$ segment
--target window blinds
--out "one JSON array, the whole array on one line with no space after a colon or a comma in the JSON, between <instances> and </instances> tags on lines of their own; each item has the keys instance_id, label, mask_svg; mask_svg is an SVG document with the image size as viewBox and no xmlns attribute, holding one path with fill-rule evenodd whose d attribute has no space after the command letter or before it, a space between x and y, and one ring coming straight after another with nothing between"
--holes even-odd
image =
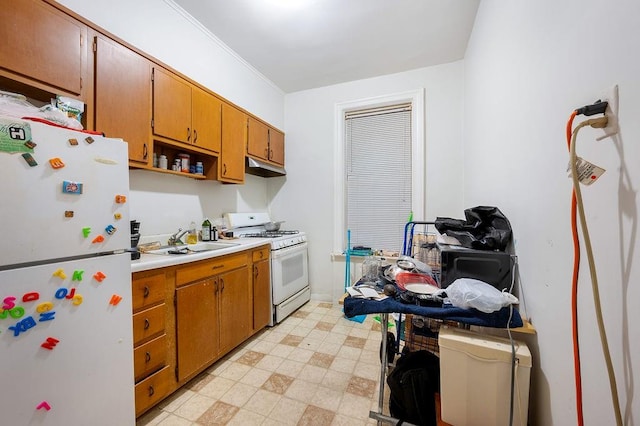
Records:
<instances>
[{"instance_id":1,"label":"window blinds","mask_svg":"<svg viewBox=\"0 0 640 426\"><path fill-rule=\"evenodd\" d=\"M369 109L345 113L345 135L346 201L345 199L347 229L351 229L351 246L366 246L375 249L401 250L405 225L410 214L412 205L411 134L411 104L403 104L389 107Z\"/></svg>"}]
</instances>

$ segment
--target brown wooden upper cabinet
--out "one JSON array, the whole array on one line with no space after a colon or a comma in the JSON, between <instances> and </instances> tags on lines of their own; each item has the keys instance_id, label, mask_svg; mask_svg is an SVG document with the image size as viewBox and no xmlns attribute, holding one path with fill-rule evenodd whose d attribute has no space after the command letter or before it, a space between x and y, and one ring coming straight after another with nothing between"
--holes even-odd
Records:
<instances>
[{"instance_id":1,"label":"brown wooden upper cabinet","mask_svg":"<svg viewBox=\"0 0 640 426\"><path fill-rule=\"evenodd\" d=\"M221 153L219 162L219 169L218 180L229 183L244 183L245 146L247 125L247 115L242 111L226 103L222 103L222 138Z\"/></svg>"},{"instance_id":2,"label":"brown wooden upper cabinet","mask_svg":"<svg viewBox=\"0 0 640 426\"><path fill-rule=\"evenodd\" d=\"M221 142L221 108L222 102L216 97L173 74L166 71L156 66L153 70L153 134L165 138L214 152L219 153Z\"/></svg>"},{"instance_id":3,"label":"brown wooden upper cabinet","mask_svg":"<svg viewBox=\"0 0 640 426\"><path fill-rule=\"evenodd\" d=\"M151 63L145 58L120 44L101 36L95 36L94 43L95 79L94 83L95 97L95 130L103 132L106 136L122 138L128 143L129 159L132 165L149 165L151 133Z\"/></svg>"},{"instance_id":4,"label":"brown wooden upper cabinet","mask_svg":"<svg viewBox=\"0 0 640 426\"><path fill-rule=\"evenodd\" d=\"M0 0L0 67L18 75L26 77L73 95L82 96L82 81L86 59L86 47L87 27L51 6L39 0Z\"/></svg>"},{"instance_id":5,"label":"brown wooden upper cabinet","mask_svg":"<svg viewBox=\"0 0 640 426\"><path fill-rule=\"evenodd\" d=\"M248 121L247 155L275 163L282 166L284 165L284 134L270 127L262 122L249 116Z\"/></svg>"}]
</instances>

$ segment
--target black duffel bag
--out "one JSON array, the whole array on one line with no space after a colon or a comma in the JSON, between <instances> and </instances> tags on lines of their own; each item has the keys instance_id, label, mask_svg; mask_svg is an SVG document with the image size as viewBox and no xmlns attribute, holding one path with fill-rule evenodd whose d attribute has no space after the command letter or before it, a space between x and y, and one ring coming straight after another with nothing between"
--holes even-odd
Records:
<instances>
[{"instance_id":1,"label":"black duffel bag","mask_svg":"<svg viewBox=\"0 0 640 426\"><path fill-rule=\"evenodd\" d=\"M437 426L437 419L435 401L435 393L439 391L439 358L427 350L403 353L392 372L388 375L387 380L390 390L390 402L389 406L391 417L417 425L428 426Z\"/></svg>"},{"instance_id":2,"label":"black duffel bag","mask_svg":"<svg viewBox=\"0 0 640 426\"><path fill-rule=\"evenodd\" d=\"M487 250L496 250L505 251L512 237L512 228L507 218L497 207L487 206L478 206L464 211L466 220L438 217L435 222L435 227L439 233L454 237L465 247L474 249Z\"/></svg>"}]
</instances>

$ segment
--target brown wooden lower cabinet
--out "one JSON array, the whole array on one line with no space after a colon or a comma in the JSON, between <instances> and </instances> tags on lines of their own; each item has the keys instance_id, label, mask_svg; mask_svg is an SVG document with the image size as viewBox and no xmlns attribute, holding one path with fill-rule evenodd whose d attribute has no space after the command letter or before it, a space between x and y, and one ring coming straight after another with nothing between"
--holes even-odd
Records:
<instances>
[{"instance_id":1,"label":"brown wooden lower cabinet","mask_svg":"<svg viewBox=\"0 0 640 426\"><path fill-rule=\"evenodd\" d=\"M134 311L133 315L136 416L141 415L267 325L270 310L270 272L269 263L270 245L224 256L133 274Z\"/></svg>"},{"instance_id":2,"label":"brown wooden lower cabinet","mask_svg":"<svg viewBox=\"0 0 640 426\"><path fill-rule=\"evenodd\" d=\"M135 385L135 394L136 416L138 416L150 408L169 394L174 382L173 375L170 366L166 366L161 370L153 374Z\"/></svg>"}]
</instances>

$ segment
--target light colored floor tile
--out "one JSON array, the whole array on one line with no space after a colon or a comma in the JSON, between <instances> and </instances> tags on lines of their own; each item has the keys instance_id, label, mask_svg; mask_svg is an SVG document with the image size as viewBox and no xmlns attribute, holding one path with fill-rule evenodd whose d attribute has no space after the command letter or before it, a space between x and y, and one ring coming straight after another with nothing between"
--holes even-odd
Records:
<instances>
[{"instance_id":1,"label":"light colored floor tile","mask_svg":"<svg viewBox=\"0 0 640 426\"><path fill-rule=\"evenodd\" d=\"M258 352L266 354L270 353L270 351L278 344L275 342L263 340L261 341L256 342L256 343L252 348L252 350Z\"/></svg>"},{"instance_id":2,"label":"light colored floor tile","mask_svg":"<svg viewBox=\"0 0 640 426\"><path fill-rule=\"evenodd\" d=\"M187 419L191 421L196 421L216 400L200 394L194 396L187 401L174 411L174 414Z\"/></svg>"},{"instance_id":3,"label":"light colored floor tile","mask_svg":"<svg viewBox=\"0 0 640 426\"><path fill-rule=\"evenodd\" d=\"M192 422L191 421L175 415L170 414L157 425L162 426L191 426Z\"/></svg>"},{"instance_id":4,"label":"light colored floor tile","mask_svg":"<svg viewBox=\"0 0 640 426\"><path fill-rule=\"evenodd\" d=\"M168 398L160 403L159 406L162 409L167 412L173 412L184 403L194 396L195 392L185 388L182 388L176 392Z\"/></svg>"},{"instance_id":5,"label":"light colored floor tile","mask_svg":"<svg viewBox=\"0 0 640 426\"><path fill-rule=\"evenodd\" d=\"M276 370L280 364L284 361L284 358L272 355L265 355L256 365L255 367L272 372Z\"/></svg>"},{"instance_id":6,"label":"light colored floor tile","mask_svg":"<svg viewBox=\"0 0 640 426\"><path fill-rule=\"evenodd\" d=\"M255 387L241 383L235 383L219 400L234 406L239 407L243 407L250 398L256 393L257 389Z\"/></svg>"},{"instance_id":7,"label":"light colored floor tile","mask_svg":"<svg viewBox=\"0 0 640 426\"><path fill-rule=\"evenodd\" d=\"M285 359L280 365L275 372L292 377L296 377L304 367L306 363L304 363L289 359Z\"/></svg>"},{"instance_id":8,"label":"light colored floor tile","mask_svg":"<svg viewBox=\"0 0 640 426\"><path fill-rule=\"evenodd\" d=\"M362 352L362 349L352 347L348 346L342 346L337 355L339 357L340 357L353 360L358 360Z\"/></svg>"},{"instance_id":9,"label":"light colored floor tile","mask_svg":"<svg viewBox=\"0 0 640 426\"><path fill-rule=\"evenodd\" d=\"M296 378L300 379L305 380L312 383L321 383L327 371L327 369L320 367L312 365L305 365L305 366Z\"/></svg>"},{"instance_id":10,"label":"light colored floor tile","mask_svg":"<svg viewBox=\"0 0 640 426\"><path fill-rule=\"evenodd\" d=\"M319 386L313 398L313 404L321 408L334 411L339 407L344 391L340 390L337 390L323 386Z\"/></svg>"},{"instance_id":11,"label":"light colored floor tile","mask_svg":"<svg viewBox=\"0 0 640 426\"><path fill-rule=\"evenodd\" d=\"M342 346L340 344L327 342L328 341L324 341L321 346L317 349L317 352L332 355L337 355L337 354Z\"/></svg>"},{"instance_id":12,"label":"light colored floor tile","mask_svg":"<svg viewBox=\"0 0 640 426\"><path fill-rule=\"evenodd\" d=\"M288 359L304 363L308 362L314 352L313 351L301 348L295 348L293 352L286 358Z\"/></svg>"},{"instance_id":13,"label":"light colored floor tile","mask_svg":"<svg viewBox=\"0 0 640 426\"><path fill-rule=\"evenodd\" d=\"M214 399L218 399L232 387L236 382L236 381L222 377L216 376L206 385L200 389L198 393L209 397Z\"/></svg>"},{"instance_id":14,"label":"light colored floor tile","mask_svg":"<svg viewBox=\"0 0 640 426\"><path fill-rule=\"evenodd\" d=\"M155 426L159 424L164 419L169 416L168 412L162 410L158 407L153 409L142 416L137 420L137 426Z\"/></svg>"},{"instance_id":15,"label":"light colored floor tile","mask_svg":"<svg viewBox=\"0 0 640 426\"><path fill-rule=\"evenodd\" d=\"M244 376L240 379L240 383L246 384L258 388L262 386L271 375L272 372L257 368L253 368Z\"/></svg>"},{"instance_id":16,"label":"light colored floor tile","mask_svg":"<svg viewBox=\"0 0 640 426\"><path fill-rule=\"evenodd\" d=\"M271 412L278 402L282 397L282 396L276 393L272 392L263 389L259 389L249 400L244 406L243 408L252 412L260 414L266 417Z\"/></svg>"},{"instance_id":17,"label":"light colored floor tile","mask_svg":"<svg viewBox=\"0 0 640 426\"><path fill-rule=\"evenodd\" d=\"M367 421L350 417L340 414L336 414L330 426L365 426L368 424Z\"/></svg>"},{"instance_id":18,"label":"light colored floor tile","mask_svg":"<svg viewBox=\"0 0 640 426\"><path fill-rule=\"evenodd\" d=\"M268 417L273 420L280 422L286 425L295 425L301 417L306 408L307 404L289 398L283 397L278 402Z\"/></svg>"},{"instance_id":19,"label":"light colored floor tile","mask_svg":"<svg viewBox=\"0 0 640 426\"><path fill-rule=\"evenodd\" d=\"M310 350L315 352L316 351L322 346L323 342L322 340L312 339L307 336L302 340L298 346L299 347L305 349ZM314 331L316 330L311 330Z\"/></svg>"},{"instance_id":20,"label":"light colored floor tile","mask_svg":"<svg viewBox=\"0 0 640 426\"><path fill-rule=\"evenodd\" d=\"M322 386L341 392L345 391L352 375L341 372L332 370L328 370L323 379L321 383Z\"/></svg>"},{"instance_id":21,"label":"light colored floor tile","mask_svg":"<svg viewBox=\"0 0 640 426\"><path fill-rule=\"evenodd\" d=\"M350 336L365 338L365 339L369 337L370 329L364 329L356 327L354 327L349 333Z\"/></svg>"},{"instance_id":22,"label":"light colored floor tile","mask_svg":"<svg viewBox=\"0 0 640 426\"><path fill-rule=\"evenodd\" d=\"M329 368L331 370L336 371L350 375L354 371L357 361L352 359L348 359L339 357L336 357L333 362Z\"/></svg>"},{"instance_id":23,"label":"light colored floor tile","mask_svg":"<svg viewBox=\"0 0 640 426\"><path fill-rule=\"evenodd\" d=\"M281 344L276 344L272 350L268 353L271 355L277 356L283 358L287 358L295 348L296 347L292 346Z\"/></svg>"},{"instance_id":24,"label":"light colored floor tile","mask_svg":"<svg viewBox=\"0 0 640 426\"><path fill-rule=\"evenodd\" d=\"M305 337L312 331L313 327L305 327L297 326L288 333L296 336Z\"/></svg>"},{"instance_id":25,"label":"light colored floor tile","mask_svg":"<svg viewBox=\"0 0 640 426\"><path fill-rule=\"evenodd\" d=\"M333 343L341 345L343 344L345 340L347 335L346 334L342 334L330 332L330 334L325 338L324 342L327 343Z\"/></svg>"},{"instance_id":26,"label":"light colored floor tile","mask_svg":"<svg viewBox=\"0 0 640 426\"><path fill-rule=\"evenodd\" d=\"M241 379L252 367L242 364L233 362L225 369L220 373L220 377L222 377L233 380L237 381Z\"/></svg>"},{"instance_id":27,"label":"light colored floor tile","mask_svg":"<svg viewBox=\"0 0 640 426\"><path fill-rule=\"evenodd\" d=\"M305 380L295 379L291 384L283 396L308 404L314 403L314 399L316 392L319 387L318 383L313 383Z\"/></svg>"},{"instance_id":28,"label":"light colored floor tile","mask_svg":"<svg viewBox=\"0 0 640 426\"><path fill-rule=\"evenodd\" d=\"M314 329L318 322L318 320L314 320L310 319L309 318L308 316L307 318L303 319L299 325L301 327L312 329Z\"/></svg>"},{"instance_id":29,"label":"light colored floor tile","mask_svg":"<svg viewBox=\"0 0 640 426\"><path fill-rule=\"evenodd\" d=\"M372 402L371 398L367 398L355 395L349 393L345 393L342 399L337 411L341 414L361 420L367 421Z\"/></svg>"},{"instance_id":30,"label":"light colored floor tile","mask_svg":"<svg viewBox=\"0 0 640 426\"><path fill-rule=\"evenodd\" d=\"M275 330L275 329L263 337L262 338L261 340L275 343L279 343L288 333L283 332L279 329Z\"/></svg>"},{"instance_id":31,"label":"light colored floor tile","mask_svg":"<svg viewBox=\"0 0 640 426\"><path fill-rule=\"evenodd\" d=\"M258 426L262 425L266 417L257 413L252 412L241 408L227 424L229 426Z\"/></svg>"}]
</instances>

